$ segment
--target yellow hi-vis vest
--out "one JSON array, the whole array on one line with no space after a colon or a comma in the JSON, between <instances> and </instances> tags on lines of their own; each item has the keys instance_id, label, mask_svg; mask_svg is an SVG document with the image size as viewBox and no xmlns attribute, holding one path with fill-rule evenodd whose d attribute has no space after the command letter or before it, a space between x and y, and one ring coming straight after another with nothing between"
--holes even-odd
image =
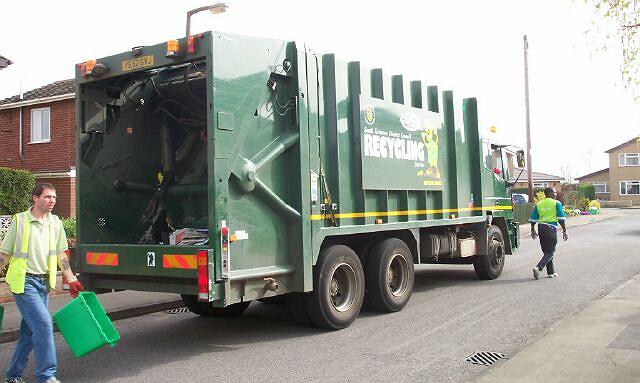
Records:
<instances>
[{"instance_id":1,"label":"yellow hi-vis vest","mask_svg":"<svg viewBox=\"0 0 640 383\"><path fill-rule=\"evenodd\" d=\"M28 211L14 215L14 219L16 223L16 235L14 249L14 253L10 259L9 268L6 275L6 280L12 293L19 294L24 293L24 288L26 272L29 242L30 232L30 221L28 215ZM49 226L49 248L48 255L49 277L49 284L51 289L55 289L57 266L57 256L56 249L57 243L56 239L61 226L59 221L55 215L51 215L52 221Z\"/></svg>"}]
</instances>

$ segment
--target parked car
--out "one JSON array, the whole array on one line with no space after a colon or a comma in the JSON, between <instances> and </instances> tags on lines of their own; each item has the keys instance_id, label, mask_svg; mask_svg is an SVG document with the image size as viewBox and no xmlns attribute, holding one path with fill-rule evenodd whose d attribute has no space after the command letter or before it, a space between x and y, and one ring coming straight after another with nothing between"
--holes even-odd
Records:
<instances>
[{"instance_id":1,"label":"parked car","mask_svg":"<svg viewBox=\"0 0 640 383\"><path fill-rule=\"evenodd\" d=\"M529 200L528 195L524 194L521 194L516 193L512 194L512 203L515 205L522 205L528 203Z\"/></svg>"}]
</instances>

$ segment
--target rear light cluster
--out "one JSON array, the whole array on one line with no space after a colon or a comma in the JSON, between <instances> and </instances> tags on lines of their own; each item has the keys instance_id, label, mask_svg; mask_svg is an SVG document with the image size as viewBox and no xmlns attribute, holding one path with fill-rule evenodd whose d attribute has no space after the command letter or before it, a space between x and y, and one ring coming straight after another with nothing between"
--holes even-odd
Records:
<instances>
[{"instance_id":1,"label":"rear light cluster","mask_svg":"<svg viewBox=\"0 0 640 383\"><path fill-rule=\"evenodd\" d=\"M198 250L196 254L197 258L197 272L198 294L198 300L209 301L209 281L208 254L208 250Z\"/></svg>"},{"instance_id":2,"label":"rear light cluster","mask_svg":"<svg viewBox=\"0 0 640 383\"><path fill-rule=\"evenodd\" d=\"M222 278L225 279L229 278L230 270L230 252L229 243L230 245L229 229L224 219L221 223L221 234L220 238L221 254L221 268Z\"/></svg>"},{"instance_id":3,"label":"rear light cluster","mask_svg":"<svg viewBox=\"0 0 640 383\"><path fill-rule=\"evenodd\" d=\"M179 40L171 40L167 41L166 57L173 58L181 57L182 55L180 48ZM197 50L197 41L204 36L202 34L196 34L198 35L189 36L187 37L186 46L186 50L187 54L195 54Z\"/></svg>"}]
</instances>

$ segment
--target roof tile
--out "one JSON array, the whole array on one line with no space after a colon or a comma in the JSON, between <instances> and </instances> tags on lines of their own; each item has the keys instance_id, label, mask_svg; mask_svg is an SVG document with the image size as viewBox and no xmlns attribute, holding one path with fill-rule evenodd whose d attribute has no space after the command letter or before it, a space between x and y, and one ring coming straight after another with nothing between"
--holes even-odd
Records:
<instances>
[{"instance_id":1,"label":"roof tile","mask_svg":"<svg viewBox=\"0 0 640 383\"><path fill-rule=\"evenodd\" d=\"M36 99L61 95L73 93L75 92L75 84L74 79L67 79L54 82L50 84L25 92L21 100L18 94L0 101L0 105L16 102Z\"/></svg>"}]
</instances>

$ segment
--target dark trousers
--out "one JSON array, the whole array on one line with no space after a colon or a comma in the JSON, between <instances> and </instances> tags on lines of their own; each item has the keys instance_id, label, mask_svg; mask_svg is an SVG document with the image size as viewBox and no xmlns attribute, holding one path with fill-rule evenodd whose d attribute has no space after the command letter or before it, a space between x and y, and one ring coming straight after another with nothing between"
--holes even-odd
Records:
<instances>
[{"instance_id":1,"label":"dark trousers","mask_svg":"<svg viewBox=\"0 0 640 383\"><path fill-rule=\"evenodd\" d=\"M553 226L544 224L538 224L538 233L543 256L537 265L538 270L542 271L542 269L546 266L548 275L554 274L553 256L556 248L557 240L557 228Z\"/></svg>"}]
</instances>

